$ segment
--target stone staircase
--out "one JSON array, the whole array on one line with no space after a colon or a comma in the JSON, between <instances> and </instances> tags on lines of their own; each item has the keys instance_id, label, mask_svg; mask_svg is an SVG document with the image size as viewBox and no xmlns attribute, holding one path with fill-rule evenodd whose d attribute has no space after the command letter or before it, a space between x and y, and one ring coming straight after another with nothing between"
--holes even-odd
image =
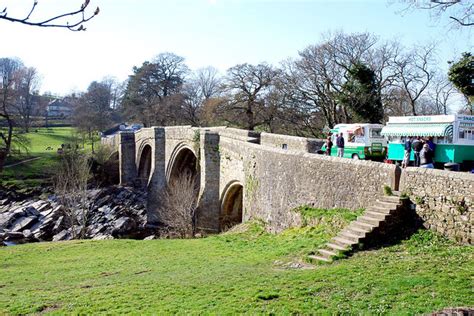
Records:
<instances>
[{"instance_id":1,"label":"stone staircase","mask_svg":"<svg viewBox=\"0 0 474 316\"><path fill-rule=\"evenodd\" d=\"M325 248L319 249L315 255L309 255L309 258L317 262L331 262L346 253L355 249L359 243L363 241L391 216L396 212L397 208L403 204L400 199L399 192L394 191L392 196L382 196L360 216L356 220L352 222L335 237L331 241L326 244Z\"/></svg>"}]
</instances>

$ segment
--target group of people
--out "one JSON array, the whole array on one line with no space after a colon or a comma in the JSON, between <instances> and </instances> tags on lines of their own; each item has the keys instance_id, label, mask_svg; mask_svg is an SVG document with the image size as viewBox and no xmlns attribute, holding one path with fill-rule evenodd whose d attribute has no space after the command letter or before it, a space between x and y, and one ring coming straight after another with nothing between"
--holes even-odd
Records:
<instances>
[{"instance_id":1,"label":"group of people","mask_svg":"<svg viewBox=\"0 0 474 316\"><path fill-rule=\"evenodd\" d=\"M408 137L405 142L405 151L404 158L402 162L402 169L408 166L410 160L411 152L413 149L414 155L414 167L430 168L434 168L434 154L436 145L433 141L432 137L427 138L429 139L424 139L418 136L416 138Z\"/></svg>"},{"instance_id":2,"label":"group of people","mask_svg":"<svg viewBox=\"0 0 474 316\"><path fill-rule=\"evenodd\" d=\"M430 168L434 168L434 154L436 146L437 145L433 142L433 138L424 139L418 136L419 137L408 137L405 142L405 153L404 158L402 162L402 168L408 167L410 160L411 153L413 149L414 155L414 167ZM337 153L337 157L343 157L344 153L344 147L345 143L343 133L338 134L336 139ZM325 154L330 156L333 143L329 135L326 140L326 150Z\"/></svg>"},{"instance_id":3,"label":"group of people","mask_svg":"<svg viewBox=\"0 0 474 316\"><path fill-rule=\"evenodd\" d=\"M339 133L336 139L337 153L337 157L341 157L342 158L344 154L344 146L345 142L344 140L343 133ZM333 146L333 143L331 139L331 136L328 136L326 142L326 150L325 154L329 156L331 155L331 150Z\"/></svg>"}]
</instances>

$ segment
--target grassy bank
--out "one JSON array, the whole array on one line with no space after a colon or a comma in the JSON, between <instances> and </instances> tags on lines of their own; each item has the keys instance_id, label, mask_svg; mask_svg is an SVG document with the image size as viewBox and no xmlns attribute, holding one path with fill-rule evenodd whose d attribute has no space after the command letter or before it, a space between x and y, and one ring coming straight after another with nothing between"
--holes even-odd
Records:
<instances>
[{"instance_id":1,"label":"grassy bank","mask_svg":"<svg viewBox=\"0 0 474 316\"><path fill-rule=\"evenodd\" d=\"M32 244L0 249L0 314L22 314L39 312L66 313L136 313L140 314L163 313L196 313L227 314L248 312L285 314L294 313L395 313L412 314L425 313L451 306L466 306L472 303L473 247L456 245L429 232L422 231L401 244L379 250L360 252L351 257L329 265L309 265L302 260L306 254L320 246L340 229L346 221L344 215L338 216L331 215L331 219L322 222L317 226L288 230L278 235L267 234L257 222L242 226L236 231L208 238L189 240L160 240L142 241L130 240L84 241Z\"/></svg>"},{"instance_id":2,"label":"grassy bank","mask_svg":"<svg viewBox=\"0 0 474 316\"><path fill-rule=\"evenodd\" d=\"M68 127L54 127L52 128L40 128L34 129L29 133L24 134L30 143L27 153L16 154L7 159L6 165L14 164L26 160L33 158L39 158L11 167L6 167L0 175L0 179L3 185L15 185L20 188L25 187L30 187L40 185L49 179L61 157L57 153L57 149L61 147L61 144L71 144L77 139L74 128ZM90 150L90 143L85 143L85 148Z\"/></svg>"}]
</instances>

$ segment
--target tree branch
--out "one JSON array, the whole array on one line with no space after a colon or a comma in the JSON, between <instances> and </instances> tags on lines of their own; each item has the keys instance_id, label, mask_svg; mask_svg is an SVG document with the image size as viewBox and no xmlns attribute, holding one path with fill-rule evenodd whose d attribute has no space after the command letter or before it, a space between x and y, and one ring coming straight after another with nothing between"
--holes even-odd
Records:
<instances>
[{"instance_id":1,"label":"tree branch","mask_svg":"<svg viewBox=\"0 0 474 316\"><path fill-rule=\"evenodd\" d=\"M465 23L463 22L459 19L452 16L451 16L448 18L452 19L462 26L474 26L474 22L470 23Z\"/></svg>"},{"instance_id":2,"label":"tree branch","mask_svg":"<svg viewBox=\"0 0 474 316\"><path fill-rule=\"evenodd\" d=\"M93 14L86 16L85 11L89 4L91 0L85 0L85 1L78 10L58 15L47 19L42 21L33 22L29 21L31 16L35 10L38 4L38 0L34 0L33 4L30 11L26 17L22 19L21 18L9 17L7 11L6 7L0 14L0 19L6 20L12 22L16 22L27 25L31 26L46 27L65 28L74 31L85 31L84 23L88 22L97 15L98 15L100 11L99 7L97 7ZM67 21L63 23L60 23L59 20L69 16L75 17L80 16L80 19L71 24Z\"/></svg>"}]
</instances>

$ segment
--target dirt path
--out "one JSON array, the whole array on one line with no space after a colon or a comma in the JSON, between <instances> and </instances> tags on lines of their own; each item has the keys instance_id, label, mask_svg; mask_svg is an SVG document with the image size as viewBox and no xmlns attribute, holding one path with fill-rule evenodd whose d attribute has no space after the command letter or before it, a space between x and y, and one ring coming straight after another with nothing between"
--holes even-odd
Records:
<instances>
[{"instance_id":1,"label":"dirt path","mask_svg":"<svg viewBox=\"0 0 474 316\"><path fill-rule=\"evenodd\" d=\"M3 168L8 168L16 166L22 164L32 161L37 160L42 158L40 157L36 157L28 159L27 159L16 163L4 166Z\"/></svg>"}]
</instances>

